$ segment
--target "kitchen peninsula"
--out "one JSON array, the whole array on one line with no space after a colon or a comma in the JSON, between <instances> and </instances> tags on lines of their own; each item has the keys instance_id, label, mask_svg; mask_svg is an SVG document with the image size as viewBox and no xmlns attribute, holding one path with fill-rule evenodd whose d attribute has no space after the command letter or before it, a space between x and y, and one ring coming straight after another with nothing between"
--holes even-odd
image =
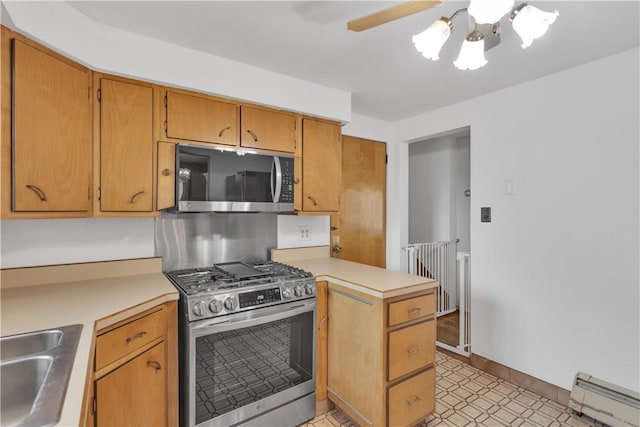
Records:
<instances>
[{"instance_id":1,"label":"kitchen peninsula","mask_svg":"<svg viewBox=\"0 0 640 427\"><path fill-rule=\"evenodd\" d=\"M435 308L437 281L329 257L329 246L320 247L272 250L272 259L301 268L314 274L318 283L317 379L316 396L318 413L325 411L330 400L361 425L411 425L435 411Z\"/></svg>"}]
</instances>

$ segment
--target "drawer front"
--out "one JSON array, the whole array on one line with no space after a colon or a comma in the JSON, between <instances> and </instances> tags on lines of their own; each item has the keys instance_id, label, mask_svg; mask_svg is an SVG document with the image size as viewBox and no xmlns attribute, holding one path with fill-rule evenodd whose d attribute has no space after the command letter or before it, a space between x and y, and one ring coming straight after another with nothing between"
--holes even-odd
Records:
<instances>
[{"instance_id":1,"label":"drawer front","mask_svg":"<svg viewBox=\"0 0 640 427\"><path fill-rule=\"evenodd\" d=\"M388 346L389 350L388 365L388 377L390 381L419 369L427 366L435 362L435 342L436 324L434 319L421 323L389 333L389 337Z\"/></svg>"},{"instance_id":2,"label":"drawer front","mask_svg":"<svg viewBox=\"0 0 640 427\"><path fill-rule=\"evenodd\" d=\"M435 313L436 299L435 293L416 297L389 304L389 311L388 322L389 326L392 326L432 315Z\"/></svg>"},{"instance_id":3,"label":"drawer front","mask_svg":"<svg viewBox=\"0 0 640 427\"><path fill-rule=\"evenodd\" d=\"M388 426L408 426L413 424L420 420L425 418L435 410L435 370L432 368L420 374L404 381L389 389L388 402L389 411L388 416L389 419Z\"/></svg>"},{"instance_id":4,"label":"drawer front","mask_svg":"<svg viewBox=\"0 0 640 427\"><path fill-rule=\"evenodd\" d=\"M96 338L96 369L99 369L154 340L163 336L165 327L164 310L160 310L101 335Z\"/></svg>"}]
</instances>

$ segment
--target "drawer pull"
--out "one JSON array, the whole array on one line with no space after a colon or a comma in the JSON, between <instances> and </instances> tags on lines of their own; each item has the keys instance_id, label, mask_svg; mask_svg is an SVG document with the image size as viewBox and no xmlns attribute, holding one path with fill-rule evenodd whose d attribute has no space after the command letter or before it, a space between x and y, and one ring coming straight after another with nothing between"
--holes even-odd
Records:
<instances>
[{"instance_id":1,"label":"drawer pull","mask_svg":"<svg viewBox=\"0 0 640 427\"><path fill-rule=\"evenodd\" d=\"M412 307L407 310L409 318L410 317L419 316L422 309L423 308L417 307Z\"/></svg>"},{"instance_id":2,"label":"drawer pull","mask_svg":"<svg viewBox=\"0 0 640 427\"><path fill-rule=\"evenodd\" d=\"M143 331L141 332L139 332L133 336L126 339L126 344L130 344L133 341L137 339L142 337L148 333Z\"/></svg>"},{"instance_id":3,"label":"drawer pull","mask_svg":"<svg viewBox=\"0 0 640 427\"><path fill-rule=\"evenodd\" d=\"M159 362L155 361L147 361L147 367L151 367L155 369L156 373L157 373L161 370L161 366Z\"/></svg>"},{"instance_id":4,"label":"drawer pull","mask_svg":"<svg viewBox=\"0 0 640 427\"><path fill-rule=\"evenodd\" d=\"M420 400L421 400L420 396L416 395L409 399L407 401L407 405L411 407L412 406Z\"/></svg>"},{"instance_id":5,"label":"drawer pull","mask_svg":"<svg viewBox=\"0 0 640 427\"><path fill-rule=\"evenodd\" d=\"M137 197L145 193L144 191L140 191L132 195L128 202L130 204L136 203L135 202Z\"/></svg>"},{"instance_id":6,"label":"drawer pull","mask_svg":"<svg viewBox=\"0 0 640 427\"><path fill-rule=\"evenodd\" d=\"M407 352L409 356L409 358L413 357L413 355L420 352L420 346L413 346L408 349Z\"/></svg>"}]
</instances>

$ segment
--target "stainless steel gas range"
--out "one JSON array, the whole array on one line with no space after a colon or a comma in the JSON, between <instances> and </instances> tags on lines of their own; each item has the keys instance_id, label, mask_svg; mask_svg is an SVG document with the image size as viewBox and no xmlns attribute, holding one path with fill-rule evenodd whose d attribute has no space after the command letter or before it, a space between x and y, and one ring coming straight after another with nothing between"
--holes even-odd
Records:
<instances>
[{"instance_id":1,"label":"stainless steel gas range","mask_svg":"<svg viewBox=\"0 0 640 427\"><path fill-rule=\"evenodd\" d=\"M240 262L229 262L202 268L172 271L166 274L180 291L180 417L182 426L295 426L315 416L315 339L316 295L315 278L309 273L284 264L273 262L244 263Z\"/></svg>"}]
</instances>

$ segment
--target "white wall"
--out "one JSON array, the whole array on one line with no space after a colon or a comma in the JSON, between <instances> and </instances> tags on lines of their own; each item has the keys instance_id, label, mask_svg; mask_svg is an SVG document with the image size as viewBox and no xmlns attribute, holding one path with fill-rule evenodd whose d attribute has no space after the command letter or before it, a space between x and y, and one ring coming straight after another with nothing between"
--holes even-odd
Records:
<instances>
[{"instance_id":1,"label":"white wall","mask_svg":"<svg viewBox=\"0 0 640 427\"><path fill-rule=\"evenodd\" d=\"M473 352L567 389L578 370L638 391L640 378L639 175L639 52L638 48L397 123L400 141L414 141L452 129L471 126L471 158L472 348ZM479 223L480 206L492 206L493 223ZM514 179L516 194L509 196L503 194L503 179ZM395 208L402 212L405 204Z\"/></svg>"},{"instance_id":2,"label":"white wall","mask_svg":"<svg viewBox=\"0 0 640 427\"><path fill-rule=\"evenodd\" d=\"M453 203L451 199L453 188L452 176L453 152L455 141L454 137L443 137L410 144L409 151L409 243L420 243L438 241L448 241L455 238L451 228L455 228L455 218L452 214Z\"/></svg>"},{"instance_id":3,"label":"white wall","mask_svg":"<svg viewBox=\"0 0 640 427\"><path fill-rule=\"evenodd\" d=\"M449 135L409 144L409 243L459 240L458 251L469 251L470 223L469 198L464 196L464 191L470 188L469 136Z\"/></svg>"},{"instance_id":4,"label":"white wall","mask_svg":"<svg viewBox=\"0 0 640 427\"><path fill-rule=\"evenodd\" d=\"M0 220L0 267L5 268L59 264L150 257L154 257L154 218L121 218L97 219L21 220Z\"/></svg>"},{"instance_id":5,"label":"white wall","mask_svg":"<svg viewBox=\"0 0 640 427\"><path fill-rule=\"evenodd\" d=\"M471 250L470 243L470 197L465 196L465 190L470 190L470 136L467 134L464 136L456 138L452 158L452 201L455 213L453 221L455 226L453 236L459 240L457 247L458 252L468 252Z\"/></svg>"}]
</instances>

